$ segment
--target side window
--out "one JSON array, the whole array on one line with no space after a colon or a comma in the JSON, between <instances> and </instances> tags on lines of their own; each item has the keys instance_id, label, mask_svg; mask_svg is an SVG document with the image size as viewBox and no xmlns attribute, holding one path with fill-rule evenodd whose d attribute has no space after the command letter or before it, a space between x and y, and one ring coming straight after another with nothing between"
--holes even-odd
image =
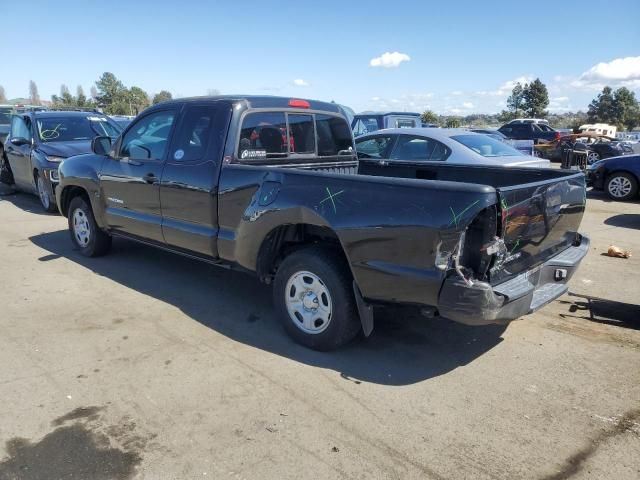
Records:
<instances>
[{"instance_id":1,"label":"side window","mask_svg":"<svg viewBox=\"0 0 640 480\"><path fill-rule=\"evenodd\" d=\"M288 114L287 116L289 127L289 149L290 153L303 154L315 154L315 136L313 116L311 115L299 114Z\"/></svg>"},{"instance_id":2,"label":"side window","mask_svg":"<svg viewBox=\"0 0 640 480\"><path fill-rule=\"evenodd\" d=\"M24 138L28 140L32 140L32 136L30 126L30 122L28 118L16 115L12 116L11 129L11 138Z\"/></svg>"},{"instance_id":3,"label":"side window","mask_svg":"<svg viewBox=\"0 0 640 480\"><path fill-rule=\"evenodd\" d=\"M123 138L120 150L120 157L135 160L147 160L151 159L158 160L164 159L166 152L171 129L175 119L175 111L159 111L146 116L135 122L127 132Z\"/></svg>"},{"instance_id":4,"label":"side window","mask_svg":"<svg viewBox=\"0 0 640 480\"><path fill-rule=\"evenodd\" d=\"M272 158L282 158L286 157L288 151L287 142L286 121L284 112L257 112L248 114L243 119L240 137L238 153L239 158L245 160Z\"/></svg>"},{"instance_id":5,"label":"side window","mask_svg":"<svg viewBox=\"0 0 640 480\"><path fill-rule=\"evenodd\" d=\"M348 123L342 118L328 115L318 114L316 117L316 126L318 150L318 156L352 155L352 135Z\"/></svg>"},{"instance_id":6,"label":"side window","mask_svg":"<svg viewBox=\"0 0 640 480\"><path fill-rule=\"evenodd\" d=\"M395 123L395 128L415 128L416 126L416 121L411 119L401 118L402 119L397 119Z\"/></svg>"},{"instance_id":7,"label":"side window","mask_svg":"<svg viewBox=\"0 0 640 480\"><path fill-rule=\"evenodd\" d=\"M441 143L433 140L434 148L432 152L430 157L430 161L443 161L447 159L451 153L451 151L448 147Z\"/></svg>"},{"instance_id":8,"label":"side window","mask_svg":"<svg viewBox=\"0 0 640 480\"><path fill-rule=\"evenodd\" d=\"M367 118L359 118L356 123L354 127L354 136L358 136L363 135L367 133L371 133L379 130L377 121L377 117L371 117Z\"/></svg>"},{"instance_id":9,"label":"side window","mask_svg":"<svg viewBox=\"0 0 640 480\"><path fill-rule=\"evenodd\" d=\"M214 106L188 106L186 110L178 129L175 138L172 151L169 158L172 161L180 161L182 162L200 160L204 158L210 141L213 136L213 132L215 116L219 109Z\"/></svg>"},{"instance_id":10,"label":"side window","mask_svg":"<svg viewBox=\"0 0 640 480\"><path fill-rule=\"evenodd\" d=\"M364 158L373 158L377 159L384 158L392 142L392 137L388 136L381 136L368 139L360 142L356 144L356 147L359 157Z\"/></svg>"},{"instance_id":11,"label":"side window","mask_svg":"<svg viewBox=\"0 0 640 480\"><path fill-rule=\"evenodd\" d=\"M399 139L395 147L391 156L391 159L398 160L410 160L428 161L434 148L435 143L429 139L422 137L417 137L402 135Z\"/></svg>"}]
</instances>

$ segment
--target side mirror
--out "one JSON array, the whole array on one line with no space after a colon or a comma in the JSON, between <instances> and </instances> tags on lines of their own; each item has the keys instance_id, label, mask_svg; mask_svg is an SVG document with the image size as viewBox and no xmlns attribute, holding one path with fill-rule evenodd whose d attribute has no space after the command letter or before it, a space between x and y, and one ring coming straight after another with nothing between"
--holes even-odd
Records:
<instances>
[{"instance_id":1,"label":"side mirror","mask_svg":"<svg viewBox=\"0 0 640 480\"><path fill-rule=\"evenodd\" d=\"M111 137L105 136L98 136L92 139L91 147L92 151L97 155L103 156L107 156L111 149L112 141Z\"/></svg>"},{"instance_id":2,"label":"side mirror","mask_svg":"<svg viewBox=\"0 0 640 480\"><path fill-rule=\"evenodd\" d=\"M16 146L20 146L24 145L31 144L31 141L23 137L13 137L15 138L11 138L10 142L14 145Z\"/></svg>"}]
</instances>

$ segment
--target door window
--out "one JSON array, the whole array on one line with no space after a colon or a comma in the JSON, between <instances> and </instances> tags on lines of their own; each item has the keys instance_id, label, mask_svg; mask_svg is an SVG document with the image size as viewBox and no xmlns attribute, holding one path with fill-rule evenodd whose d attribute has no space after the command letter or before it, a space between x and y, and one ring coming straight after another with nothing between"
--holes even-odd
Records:
<instances>
[{"instance_id":1,"label":"door window","mask_svg":"<svg viewBox=\"0 0 640 480\"><path fill-rule=\"evenodd\" d=\"M405 135L400 136L391 156L391 159L397 160L418 161L441 161L446 159L450 153L450 149L443 144L430 138Z\"/></svg>"},{"instance_id":2,"label":"door window","mask_svg":"<svg viewBox=\"0 0 640 480\"><path fill-rule=\"evenodd\" d=\"M135 122L123 137L120 153L120 158L128 158L134 160L162 160L165 156L171 131L175 118L175 111L159 111L146 116Z\"/></svg>"},{"instance_id":3,"label":"door window","mask_svg":"<svg viewBox=\"0 0 640 480\"><path fill-rule=\"evenodd\" d=\"M363 135L367 133L371 133L379 130L377 119L376 117L366 117L360 118L356 121L354 128L354 136L358 136Z\"/></svg>"},{"instance_id":4,"label":"door window","mask_svg":"<svg viewBox=\"0 0 640 480\"><path fill-rule=\"evenodd\" d=\"M30 122L28 118L16 115L12 117L11 128L11 138L24 138L28 140L32 140L32 136L30 126Z\"/></svg>"},{"instance_id":5,"label":"door window","mask_svg":"<svg viewBox=\"0 0 640 480\"><path fill-rule=\"evenodd\" d=\"M221 110L214 106L188 106L186 110L177 132L174 147L170 156L170 160L181 162L201 160L205 157L209 143L213 137L214 133L214 126L216 114Z\"/></svg>"},{"instance_id":6,"label":"door window","mask_svg":"<svg viewBox=\"0 0 640 480\"><path fill-rule=\"evenodd\" d=\"M356 146L359 158L376 158L374 159L386 158L386 154L392 142L392 137L388 136L379 136L362 141L357 143Z\"/></svg>"}]
</instances>

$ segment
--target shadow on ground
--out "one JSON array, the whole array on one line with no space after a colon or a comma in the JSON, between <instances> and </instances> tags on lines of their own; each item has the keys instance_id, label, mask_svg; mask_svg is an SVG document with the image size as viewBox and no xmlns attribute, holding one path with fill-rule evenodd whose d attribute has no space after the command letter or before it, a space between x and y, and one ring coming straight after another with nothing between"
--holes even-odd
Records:
<instances>
[{"instance_id":1,"label":"shadow on ground","mask_svg":"<svg viewBox=\"0 0 640 480\"><path fill-rule=\"evenodd\" d=\"M66 230L62 230L30 237L34 244L50 253L41 257L41 262L64 257L125 286L175 306L196 321L236 341L310 365L333 370L340 373L345 380L393 385L403 385L415 383L447 373L474 360L501 342L504 326L469 327L440 319L429 319L400 309L377 311L374 332L368 339L358 341L338 351L327 353L316 352L295 344L285 333L274 313L271 300L271 289L249 275L223 269L129 241L116 239L111 254L105 257L92 259L84 257L74 250Z\"/></svg>"},{"instance_id":2,"label":"shadow on ground","mask_svg":"<svg viewBox=\"0 0 640 480\"><path fill-rule=\"evenodd\" d=\"M578 299L573 301L561 300L560 303L568 306L568 311L574 315L561 314L561 317L570 316L580 318L598 323L612 325L635 330L640 330L640 305L618 302L591 296L569 293L569 296Z\"/></svg>"},{"instance_id":3,"label":"shadow on ground","mask_svg":"<svg viewBox=\"0 0 640 480\"><path fill-rule=\"evenodd\" d=\"M3 190L0 194L0 201L6 201L14 205L24 211L34 214L46 216L60 216L59 213L49 213L44 210L38 198L34 195L28 194L26 193L13 191L12 189L7 189L5 185Z\"/></svg>"},{"instance_id":4,"label":"shadow on ground","mask_svg":"<svg viewBox=\"0 0 640 480\"><path fill-rule=\"evenodd\" d=\"M619 214L610 217L604 221L606 225L640 230L640 214Z\"/></svg>"}]
</instances>

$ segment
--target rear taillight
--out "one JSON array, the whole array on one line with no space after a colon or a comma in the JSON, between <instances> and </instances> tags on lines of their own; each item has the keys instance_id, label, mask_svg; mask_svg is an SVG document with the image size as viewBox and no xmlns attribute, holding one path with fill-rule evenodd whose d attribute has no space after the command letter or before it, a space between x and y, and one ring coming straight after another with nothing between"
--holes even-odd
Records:
<instances>
[{"instance_id":1,"label":"rear taillight","mask_svg":"<svg viewBox=\"0 0 640 480\"><path fill-rule=\"evenodd\" d=\"M555 140L560 140L561 136L560 132L555 132Z\"/></svg>"}]
</instances>

